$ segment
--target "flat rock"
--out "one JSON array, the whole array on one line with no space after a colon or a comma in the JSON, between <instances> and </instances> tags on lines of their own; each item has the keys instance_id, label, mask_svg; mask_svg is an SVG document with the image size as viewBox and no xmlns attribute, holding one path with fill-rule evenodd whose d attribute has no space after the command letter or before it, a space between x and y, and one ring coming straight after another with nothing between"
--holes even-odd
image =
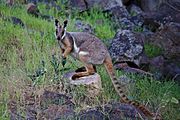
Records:
<instances>
[{"instance_id":1,"label":"flat rock","mask_svg":"<svg viewBox=\"0 0 180 120\"><path fill-rule=\"evenodd\" d=\"M77 86L78 86L82 85L87 87L87 90L91 97L93 93L93 97L95 94L95 96L99 94L99 93L102 88L101 82L101 78L99 74L95 73L95 74L79 78L75 80L72 80L72 76L77 72L70 72L66 73L63 77L65 79L69 80L70 85Z\"/></svg>"}]
</instances>

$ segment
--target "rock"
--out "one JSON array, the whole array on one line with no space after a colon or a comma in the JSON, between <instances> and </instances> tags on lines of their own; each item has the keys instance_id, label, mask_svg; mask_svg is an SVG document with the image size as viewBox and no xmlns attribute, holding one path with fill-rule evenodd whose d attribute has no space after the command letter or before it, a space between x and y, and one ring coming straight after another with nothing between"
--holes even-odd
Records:
<instances>
[{"instance_id":1,"label":"rock","mask_svg":"<svg viewBox=\"0 0 180 120\"><path fill-rule=\"evenodd\" d=\"M130 13L134 16L140 14L144 13L143 12L140 7L139 7L134 4L133 4L129 6L128 9L129 13Z\"/></svg>"},{"instance_id":2,"label":"rock","mask_svg":"<svg viewBox=\"0 0 180 120\"><path fill-rule=\"evenodd\" d=\"M111 13L112 18L111 16L112 21L116 23L118 26L119 27L123 26L122 25L121 22L123 18L125 19L129 19L130 17L129 13L128 12L124 6L117 6L113 7L109 9L108 8L105 12L109 13L110 15Z\"/></svg>"},{"instance_id":3,"label":"rock","mask_svg":"<svg viewBox=\"0 0 180 120\"><path fill-rule=\"evenodd\" d=\"M148 43L155 45L162 49L163 53L162 51L161 56L156 57L151 59L150 62L150 71L155 74L156 78L161 79L159 78L163 78L174 79L175 78L177 82L178 76L180 73L180 66L178 62L179 60L180 62L180 47L179 49L180 43L180 23L174 23L172 22L167 24L158 31L156 33L149 35L146 36L146 39Z\"/></svg>"},{"instance_id":4,"label":"rock","mask_svg":"<svg viewBox=\"0 0 180 120\"><path fill-rule=\"evenodd\" d=\"M58 93L45 90L44 91L40 96L39 101L40 107L39 105L39 109L41 110L37 111L37 118L40 119L56 119L73 118L75 116L74 107L75 107L73 102L72 102L70 97L66 95Z\"/></svg>"},{"instance_id":5,"label":"rock","mask_svg":"<svg viewBox=\"0 0 180 120\"><path fill-rule=\"evenodd\" d=\"M150 70L154 75L155 78L160 80L162 79L163 81L163 78L170 79L171 79L176 82L180 85L180 66L179 66L177 61L176 63L171 61L166 60L163 56L157 56L159 57L152 58L149 65L150 69Z\"/></svg>"},{"instance_id":6,"label":"rock","mask_svg":"<svg viewBox=\"0 0 180 120\"><path fill-rule=\"evenodd\" d=\"M134 29L135 32L137 28L139 28L143 29L143 31L137 31L139 32L143 32L144 31L143 23L144 25L144 20L142 14L139 14L135 16L132 16L130 19L131 22L135 24Z\"/></svg>"},{"instance_id":7,"label":"rock","mask_svg":"<svg viewBox=\"0 0 180 120\"><path fill-rule=\"evenodd\" d=\"M28 3L38 4L36 3L40 0L27 0Z\"/></svg>"},{"instance_id":8,"label":"rock","mask_svg":"<svg viewBox=\"0 0 180 120\"><path fill-rule=\"evenodd\" d=\"M171 22L175 22L180 23L180 15L179 11L180 13L179 7L180 9L180 1L172 0L170 3L166 2L160 4L158 8L159 9L152 10L154 11L147 12L143 14L144 20L144 24L148 26L152 27L156 30L161 26Z\"/></svg>"},{"instance_id":9,"label":"rock","mask_svg":"<svg viewBox=\"0 0 180 120\"><path fill-rule=\"evenodd\" d=\"M14 5L14 0L7 0L6 5L10 6Z\"/></svg>"},{"instance_id":10,"label":"rock","mask_svg":"<svg viewBox=\"0 0 180 120\"><path fill-rule=\"evenodd\" d=\"M62 106L58 105L53 105L53 104L49 106L48 107L48 108L41 113L39 114L38 119L44 120L42 119L53 120L59 120L63 119L61 120L65 119L70 120L74 118L75 116L75 112L66 105L60 105Z\"/></svg>"},{"instance_id":11,"label":"rock","mask_svg":"<svg viewBox=\"0 0 180 120\"><path fill-rule=\"evenodd\" d=\"M134 33L129 30L118 30L115 36L112 40L110 44L109 51L112 58L116 62L121 61L125 61L123 60L128 61L126 60L133 62L137 65L139 65L140 55L143 51L143 38L139 35L141 34Z\"/></svg>"},{"instance_id":12,"label":"rock","mask_svg":"<svg viewBox=\"0 0 180 120\"><path fill-rule=\"evenodd\" d=\"M25 26L22 20L19 18L13 16L11 17L10 18L10 19L14 25L20 25L21 27L25 27Z\"/></svg>"},{"instance_id":13,"label":"rock","mask_svg":"<svg viewBox=\"0 0 180 120\"><path fill-rule=\"evenodd\" d=\"M51 3L58 1L56 0L27 0L28 3L32 3L36 4L41 2L42 3L48 4Z\"/></svg>"},{"instance_id":14,"label":"rock","mask_svg":"<svg viewBox=\"0 0 180 120\"><path fill-rule=\"evenodd\" d=\"M177 6L179 4L180 6L179 2L180 2L179 0L169 0L171 1L167 0L141 0L140 3L140 5L143 10L143 11L148 12L157 11L161 9L161 5L167 5L169 9L170 8L174 8L171 6L174 6L173 3L177 3Z\"/></svg>"},{"instance_id":15,"label":"rock","mask_svg":"<svg viewBox=\"0 0 180 120\"><path fill-rule=\"evenodd\" d=\"M128 74L131 73L135 74L144 75L152 77L154 75L150 73L140 69L138 68L140 67L136 68L132 67L127 64L129 63L123 62L121 63L115 63L114 66L115 69L123 71Z\"/></svg>"},{"instance_id":16,"label":"rock","mask_svg":"<svg viewBox=\"0 0 180 120\"><path fill-rule=\"evenodd\" d=\"M50 105L50 104L61 105L65 105L63 104L69 105L69 107L73 109L74 107L74 105L72 101L71 102L71 97L68 96L63 94L58 93L45 90L44 91L42 95L40 95L40 99L39 97L40 101L40 104L43 109L44 107Z\"/></svg>"},{"instance_id":17,"label":"rock","mask_svg":"<svg viewBox=\"0 0 180 120\"><path fill-rule=\"evenodd\" d=\"M28 3L27 8L27 13L32 15L36 17L38 17L40 15L39 11L37 7L34 3Z\"/></svg>"},{"instance_id":18,"label":"rock","mask_svg":"<svg viewBox=\"0 0 180 120\"><path fill-rule=\"evenodd\" d=\"M136 119L141 119L139 118L147 119L143 113L138 110L133 106L128 104L122 104L118 102L109 102L108 104L101 106L97 107L84 110L80 111L80 112L77 116L78 119L83 120L88 120L92 119L95 120L103 120L108 118L108 119L112 120L116 120L133 119L131 120Z\"/></svg>"},{"instance_id":19,"label":"rock","mask_svg":"<svg viewBox=\"0 0 180 120\"><path fill-rule=\"evenodd\" d=\"M92 120L90 119L95 120L102 120L106 119L105 113L104 115L103 112L99 111L101 110L93 109L92 108L90 109L84 110L79 113L78 116L78 120Z\"/></svg>"},{"instance_id":20,"label":"rock","mask_svg":"<svg viewBox=\"0 0 180 120\"><path fill-rule=\"evenodd\" d=\"M122 6L122 1L120 0L70 0L70 6L75 9L77 9L81 12L94 7L94 6L98 6L103 10L107 10L112 8L116 6Z\"/></svg>"},{"instance_id":21,"label":"rock","mask_svg":"<svg viewBox=\"0 0 180 120\"><path fill-rule=\"evenodd\" d=\"M121 22L122 22L121 18L125 19L129 19L130 17L129 13L128 12L124 6L123 5L121 0L70 0L70 6L72 6L72 8L77 9L81 12L82 12L86 10L95 7L93 6L98 6L98 8L101 8L99 9L103 11L101 12L106 12L110 14L113 22L115 22L118 26L118 27L122 26ZM129 21L128 22L129 24Z\"/></svg>"},{"instance_id":22,"label":"rock","mask_svg":"<svg viewBox=\"0 0 180 120\"><path fill-rule=\"evenodd\" d=\"M146 12L152 11L157 9L157 8L160 3L160 1L156 0L141 0L141 8Z\"/></svg>"},{"instance_id":23,"label":"rock","mask_svg":"<svg viewBox=\"0 0 180 120\"><path fill-rule=\"evenodd\" d=\"M82 21L78 20L76 20L75 23L75 29L82 32L89 32L87 33L93 34L94 32L94 30L91 26L91 25L83 23Z\"/></svg>"},{"instance_id":24,"label":"rock","mask_svg":"<svg viewBox=\"0 0 180 120\"><path fill-rule=\"evenodd\" d=\"M158 46L158 47L162 48L163 52L163 55L166 59L171 60L180 61L180 47L179 49L180 43L180 23L170 23L166 25L162 28L162 29L154 34L150 37L146 37L147 41L148 41L153 44Z\"/></svg>"},{"instance_id":25,"label":"rock","mask_svg":"<svg viewBox=\"0 0 180 120\"><path fill-rule=\"evenodd\" d=\"M111 102L104 106L104 112L108 114L108 116L110 119L111 120L119 120L130 119L134 120L132 119L147 119L144 114L133 106L128 104L124 104L117 102Z\"/></svg>"},{"instance_id":26,"label":"rock","mask_svg":"<svg viewBox=\"0 0 180 120\"><path fill-rule=\"evenodd\" d=\"M8 107L9 112L10 116L9 115L10 119L10 120L14 120L18 119L19 120L23 120L23 117L18 110L18 105L16 101L14 100L9 100L7 105Z\"/></svg>"},{"instance_id":27,"label":"rock","mask_svg":"<svg viewBox=\"0 0 180 120\"><path fill-rule=\"evenodd\" d=\"M23 98L22 101L18 101L18 102L14 100L10 100L8 104L8 109L10 112L10 119L12 120L16 120L16 119L20 120L25 119L31 120L35 120L40 119L38 120L47 119L51 120L54 119L62 119L67 118L71 119L75 117L74 106L75 108L75 106L70 97L64 94L62 94L55 92L44 90L37 90L28 86L27 90L25 90L21 97Z\"/></svg>"},{"instance_id":28,"label":"rock","mask_svg":"<svg viewBox=\"0 0 180 120\"><path fill-rule=\"evenodd\" d=\"M142 9L134 4L132 4L128 7L127 8L127 9L131 16L128 18L128 19L137 26L134 27L138 26L141 27L143 25L144 21L143 14L145 13L141 10Z\"/></svg>"},{"instance_id":29,"label":"rock","mask_svg":"<svg viewBox=\"0 0 180 120\"><path fill-rule=\"evenodd\" d=\"M86 2L83 0L70 0L70 5L73 9L77 9L81 12L87 10L88 9L87 2Z\"/></svg>"},{"instance_id":30,"label":"rock","mask_svg":"<svg viewBox=\"0 0 180 120\"><path fill-rule=\"evenodd\" d=\"M151 59L150 61L149 68L152 73L153 73L155 78L159 80L159 79L163 78L163 73L165 64L165 60L163 56L158 56L156 57Z\"/></svg>"},{"instance_id":31,"label":"rock","mask_svg":"<svg viewBox=\"0 0 180 120\"><path fill-rule=\"evenodd\" d=\"M122 0L122 3L126 5L127 4L132 1L130 0Z\"/></svg>"},{"instance_id":32,"label":"rock","mask_svg":"<svg viewBox=\"0 0 180 120\"><path fill-rule=\"evenodd\" d=\"M74 72L69 72L67 73L62 77L65 79L66 79L70 80L70 84L74 86L74 87L82 85L86 87L87 87L88 96L95 97L98 95L99 95L100 91L102 88L101 82L101 78L99 74L95 73L95 74L84 77L78 78L80 79L72 80L72 76L76 73Z\"/></svg>"},{"instance_id":33,"label":"rock","mask_svg":"<svg viewBox=\"0 0 180 120\"><path fill-rule=\"evenodd\" d=\"M166 77L170 78L174 81L180 85L180 65L176 65L180 63L168 63L167 61L165 68L164 66L164 71L163 72Z\"/></svg>"},{"instance_id":34,"label":"rock","mask_svg":"<svg viewBox=\"0 0 180 120\"><path fill-rule=\"evenodd\" d=\"M120 24L122 30L132 30L130 31L134 30L135 24L128 19L124 17L125 18L121 18L119 21L119 25Z\"/></svg>"},{"instance_id":35,"label":"rock","mask_svg":"<svg viewBox=\"0 0 180 120\"><path fill-rule=\"evenodd\" d=\"M150 65L152 66L156 66L154 67L161 69L164 65L165 61L163 56L158 56L154 58L150 61Z\"/></svg>"}]
</instances>

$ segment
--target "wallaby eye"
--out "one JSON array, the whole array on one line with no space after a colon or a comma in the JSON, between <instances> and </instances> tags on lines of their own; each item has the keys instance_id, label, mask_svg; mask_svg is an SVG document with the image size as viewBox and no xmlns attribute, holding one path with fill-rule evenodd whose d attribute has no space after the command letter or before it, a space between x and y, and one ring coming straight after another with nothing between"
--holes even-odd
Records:
<instances>
[{"instance_id":1,"label":"wallaby eye","mask_svg":"<svg viewBox=\"0 0 180 120\"><path fill-rule=\"evenodd\" d=\"M56 35L58 35L58 30L56 28Z\"/></svg>"}]
</instances>

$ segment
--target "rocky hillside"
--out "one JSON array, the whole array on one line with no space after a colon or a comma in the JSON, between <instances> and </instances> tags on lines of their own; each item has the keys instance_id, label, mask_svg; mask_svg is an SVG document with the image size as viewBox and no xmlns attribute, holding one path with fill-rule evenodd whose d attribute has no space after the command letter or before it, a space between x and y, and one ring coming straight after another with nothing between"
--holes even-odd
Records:
<instances>
[{"instance_id":1,"label":"rocky hillside","mask_svg":"<svg viewBox=\"0 0 180 120\"><path fill-rule=\"evenodd\" d=\"M59 19L61 23L66 19L70 22L67 27L67 31L80 31L87 32L96 36L102 40L107 46L113 61L114 67L120 82L124 83L124 89L128 95L128 99L137 100L142 103L155 114L154 119L158 119L159 115L163 119L180 119L179 111L180 113L180 96L180 4L180 0L0 0L0 83L0 119L19 119L29 119L33 120L38 119L93 119L97 120L106 119L112 120L125 119L150 119L136 108L130 105L119 102L119 97L115 91L108 75L102 66L97 67L97 72L100 74L103 88L98 95L90 94L86 86L82 86L72 87L67 80L63 78L64 73L75 70L83 64L70 57L67 59L65 67L61 66L62 61L58 45L55 36L54 22L55 18Z\"/></svg>"}]
</instances>

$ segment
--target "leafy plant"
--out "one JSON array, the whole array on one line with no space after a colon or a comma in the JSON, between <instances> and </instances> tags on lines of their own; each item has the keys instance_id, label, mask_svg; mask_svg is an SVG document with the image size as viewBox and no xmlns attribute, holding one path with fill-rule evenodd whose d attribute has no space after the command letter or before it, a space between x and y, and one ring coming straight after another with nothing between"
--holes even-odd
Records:
<instances>
[{"instance_id":1,"label":"leafy plant","mask_svg":"<svg viewBox=\"0 0 180 120\"><path fill-rule=\"evenodd\" d=\"M45 67L45 60L44 62L42 59L41 64L34 73L35 74L33 74L27 76L30 77L33 82L33 86L41 82L43 81L41 81L43 76L44 76L47 71Z\"/></svg>"}]
</instances>

